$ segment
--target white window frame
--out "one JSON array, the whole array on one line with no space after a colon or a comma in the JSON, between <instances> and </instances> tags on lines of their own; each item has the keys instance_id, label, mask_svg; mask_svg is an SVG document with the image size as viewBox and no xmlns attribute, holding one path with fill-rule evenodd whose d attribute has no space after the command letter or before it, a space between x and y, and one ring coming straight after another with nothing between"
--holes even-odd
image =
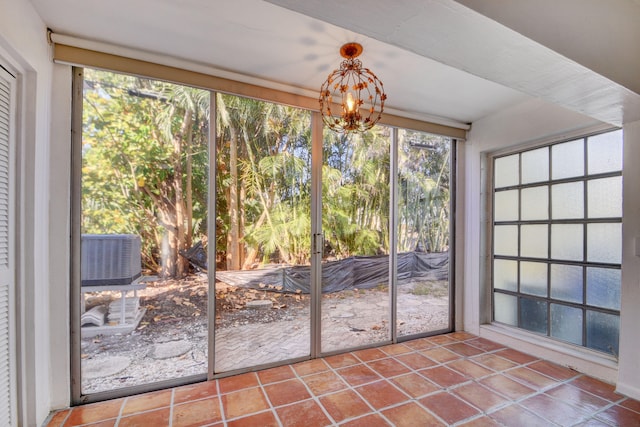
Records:
<instances>
[{"instance_id":1,"label":"white window frame","mask_svg":"<svg viewBox=\"0 0 640 427\"><path fill-rule=\"evenodd\" d=\"M542 358L604 380L613 383L617 382L618 372L618 359L612 355L567 343L522 329L506 325L493 321L492 295L493 291L492 278L493 182L493 159L498 156L503 156L558 143L616 130L621 128L603 124L593 126L535 140L490 152L481 153L481 183L482 195L480 239L480 279L479 309L480 319L479 332L482 337L522 351L536 357Z\"/></svg>"}]
</instances>

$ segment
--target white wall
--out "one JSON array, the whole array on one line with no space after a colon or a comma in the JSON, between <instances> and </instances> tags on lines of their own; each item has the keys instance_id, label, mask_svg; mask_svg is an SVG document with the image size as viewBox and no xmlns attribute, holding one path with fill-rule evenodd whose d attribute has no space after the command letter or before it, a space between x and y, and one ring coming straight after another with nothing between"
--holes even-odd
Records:
<instances>
[{"instance_id":1,"label":"white wall","mask_svg":"<svg viewBox=\"0 0 640 427\"><path fill-rule=\"evenodd\" d=\"M465 145L465 172L464 225L465 232L464 275L464 329L472 333L479 334L479 326L488 320L480 310L483 298L481 266L486 260L486 254L481 249L485 216L483 211L484 181L482 157L484 153L543 140L548 138L561 139L574 132L600 124L593 119L540 100L530 100L511 109L502 111L473 123Z\"/></svg>"},{"instance_id":2,"label":"white wall","mask_svg":"<svg viewBox=\"0 0 640 427\"><path fill-rule=\"evenodd\" d=\"M640 57L637 53L640 40L640 2L631 0L562 0L510 0L507 8L504 3L490 0L455 0L460 3L579 63L592 70L630 89L636 93L640 93L640 79L637 72L640 67Z\"/></svg>"},{"instance_id":3,"label":"white wall","mask_svg":"<svg viewBox=\"0 0 640 427\"><path fill-rule=\"evenodd\" d=\"M625 126L625 148L624 241L621 349L620 359L617 364L614 358L587 351L577 351L574 347L526 333L521 333L505 327L488 326L490 319L489 303L490 289L485 276L488 251L483 240L488 220L484 205L486 198L484 181L483 159L487 153L514 147L567 139L597 130L604 130L609 126L577 113L534 99L521 104L515 108L503 111L474 123L465 144L466 192L464 196L465 227L464 278L464 326L465 330L573 368L611 383L618 381L618 368L620 372L619 390L635 398L640 397L637 384L640 384L640 341L637 336L637 326L640 322L640 313L637 309L640 305L640 265L638 257L630 253L634 237L640 237L639 195L636 190L637 186L628 184L640 182L640 173L636 164L640 158L640 123Z\"/></svg>"},{"instance_id":4,"label":"white wall","mask_svg":"<svg viewBox=\"0 0 640 427\"><path fill-rule=\"evenodd\" d=\"M0 0L0 55L19 75L18 148L18 221L17 238L19 318L19 329L17 354L19 363L18 380L20 399L20 425L33 426L41 424L48 414L50 407L50 372L49 300L50 290L49 283L48 236L49 170L50 100L52 64L50 60L45 25L34 11L30 2L25 0Z\"/></svg>"},{"instance_id":5,"label":"white wall","mask_svg":"<svg viewBox=\"0 0 640 427\"><path fill-rule=\"evenodd\" d=\"M622 274L620 356L619 376L617 385L618 391L640 400L640 335L638 331L640 323L640 208L640 194L638 187L640 179L640 121L627 124L623 127L624 139L623 190L623 257Z\"/></svg>"},{"instance_id":6,"label":"white wall","mask_svg":"<svg viewBox=\"0 0 640 427\"><path fill-rule=\"evenodd\" d=\"M51 307L49 328L52 347L50 352L51 378L51 410L70 406L70 311L69 307L70 297L70 232L71 144L71 126L72 70L70 66L62 65L54 65L52 99L51 126L50 173L49 228L50 290L50 307Z\"/></svg>"}]
</instances>

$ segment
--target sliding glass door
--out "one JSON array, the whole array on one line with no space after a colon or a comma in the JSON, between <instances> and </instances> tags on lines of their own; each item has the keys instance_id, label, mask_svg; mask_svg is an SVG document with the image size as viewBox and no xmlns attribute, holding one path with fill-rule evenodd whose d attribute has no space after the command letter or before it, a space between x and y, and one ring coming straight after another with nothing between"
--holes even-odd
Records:
<instances>
[{"instance_id":1,"label":"sliding glass door","mask_svg":"<svg viewBox=\"0 0 640 427\"><path fill-rule=\"evenodd\" d=\"M303 110L241 97L217 94L216 179L216 205L215 342L214 372L224 372L276 363L292 359L310 356L310 302L311 280L310 258L311 212L311 114Z\"/></svg>"},{"instance_id":2,"label":"sliding glass door","mask_svg":"<svg viewBox=\"0 0 640 427\"><path fill-rule=\"evenodd\" d=\"M206 271L206 259L198 256L207 246L208 200L209 92L159 81L96 70L76 70L76 96L82 96L82 127L81 146L76 148L80 189L79 237L80 281L74 297L78 303L80 394L108 393L121 388L136 387L206 374L208 357L207 299L209 286Z\"/></svg>"},{"instance_id":3,"label":"sliding glass door","mask_svg":"<svg viewBox=\"0 0 640 427\"><path fill-rule=\"evenodd\" d=\"M322 182L322 225L324 237L322 260L321 351L326 353L391 341L389 276L390 160L390 142L391 130L386 127L378 126L363 134L346 136L329 131L324 132Z\"/></svg>"},{"instance_id":4,"label":"sliding glass door","mask_svg":"<svg viewBox=\"0 0 640 427\"><path fill-rule=\"evenodd\" d=\"M452 143L450 139L430 134L399 129L398 140L397 203L396 207L397 227L397 266L396 270L397 306L397 321L396 328L398 337L402 337L448 330L451 326L451 283L450 278L451 252L450 248L451 230L451 163Z\"/></svg>"},{"instance_id":5,"label":"sliding glass door","mask_svg":"<svg viewBox=\"0 0 640 427\"><path fill-rule=\"evenodd\" d=\"M450 298L452 166L453 143L447 138L378 125L364 134L344 135L321 129L319 115L298 108L105 71L76 69L75 96L73 307L74 403L98 400L365 347L451 330Z\"/></svg>"}]
</instances>

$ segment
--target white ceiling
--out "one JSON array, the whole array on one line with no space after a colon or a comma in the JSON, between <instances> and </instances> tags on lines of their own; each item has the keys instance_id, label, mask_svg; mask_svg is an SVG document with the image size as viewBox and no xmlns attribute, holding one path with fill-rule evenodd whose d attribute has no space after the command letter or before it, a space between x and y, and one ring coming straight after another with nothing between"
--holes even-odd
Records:
<instances>
[{"instance_id":1,"label":"white ceiling","mask_svg":"<svg viewBox=\"0 0 640 427\"><path fill-rule=\"evenodd\" d=\"M357 41L364 45L363 64L373 70L384 83L388 110L411 117L446 123L469 123L532 97L542 98L611 123L620 124L623 120L620 110L625 108L640 117L640 96L452 0L416 0L349 2L334 0L295 1L291 0L234 0L222 1L200 0L54 0L30 0L47 25L55 33L168 56L233 73L238 80L258 81L265 86L290 87L292 91L316 96L319 87L331 70L340 64L339 47L346 42ZM576 87L574 79L577 75L582 81Z\"/></svg>"}]
</instances>

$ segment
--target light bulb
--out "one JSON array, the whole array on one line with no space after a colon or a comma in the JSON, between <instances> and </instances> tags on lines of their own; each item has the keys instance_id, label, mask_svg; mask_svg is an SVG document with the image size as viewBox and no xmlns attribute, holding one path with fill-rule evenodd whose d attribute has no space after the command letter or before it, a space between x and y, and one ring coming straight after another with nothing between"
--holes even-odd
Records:
<instances>
[{"instance_id":1,"label":"light bulb","mask_svg":"<svg viewBox=\"0 0 640 427\"><path fill-rule=\"evenodd\" d=\"M356 103L354 98L351 92L347 92L345 103L346 103L346 111L349 113L354 113L356 109Z\"/></svg>"}]
</instances>

